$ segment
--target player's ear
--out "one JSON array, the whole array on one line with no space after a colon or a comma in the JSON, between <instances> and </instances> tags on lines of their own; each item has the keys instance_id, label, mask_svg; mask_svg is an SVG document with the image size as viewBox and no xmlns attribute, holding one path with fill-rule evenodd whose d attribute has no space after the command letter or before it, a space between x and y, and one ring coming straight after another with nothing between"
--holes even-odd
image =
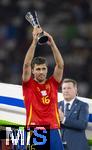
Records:
<instances>
[{"instance_id":1,"label":"player's ear","mask_svg":"<svg viewBox=\"0 0 92 150\"><path fill-rule=\"evenodd\" d=\"M34 69L31 70L32 74L34 74Z\"/></svg>"},{"instance_id":2,"label":"player's ear","mask_svg":"<svg viewBox=\"0 0 92 150\"><path fill-rule=\"evenodd\" d=\"M48 66L47 68L47 73L48 71Z\"/></svg>"}]
</instances>

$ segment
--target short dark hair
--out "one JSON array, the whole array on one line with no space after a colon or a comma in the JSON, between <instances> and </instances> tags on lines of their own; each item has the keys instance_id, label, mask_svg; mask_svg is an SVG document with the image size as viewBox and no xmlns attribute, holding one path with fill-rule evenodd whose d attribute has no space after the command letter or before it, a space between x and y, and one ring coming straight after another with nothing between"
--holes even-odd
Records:
<instances>
[{"instance_id":1,"label":"short dark hair","mask_svg":"<svg viewBox=\"0 0 92 150\"><path fill-rule=\"evenodd\" d=\"M77 84L76 80L70 78L66 78L62 81L62 85L64 83L72 82L75 88L76 86L77 88Z\"/></svg>"},{"instance_id":2,"label":"short dark hair","mask_svg":"<svg viewBox=\"0 0 92 150\"><path fill-rule=\"evenodd\" d=\"M34 57L31 64L32 69L33 69L35 64L39 65L42 64L46 64L47 66L47 63L46 58L40 56L38 57Z\"/></svg>"}]
</instances>

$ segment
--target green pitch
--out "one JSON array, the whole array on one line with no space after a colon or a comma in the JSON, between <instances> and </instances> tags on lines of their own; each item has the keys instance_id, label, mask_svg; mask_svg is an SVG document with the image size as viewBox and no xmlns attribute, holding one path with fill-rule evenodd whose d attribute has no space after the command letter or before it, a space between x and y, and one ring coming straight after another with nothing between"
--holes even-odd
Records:
<instances>
[{"instance_id":1,"label":"green pitch","mask_svg":"<svg viewBox=\"0 0 92 150\"><path fill-rule=\"evenodd\" d=\"M18 125L20 124L16 124L16 123L3 120L0 120L0 126L1 126L5 125L3 126L12 125Z\"/></svg>"}]
</instances>

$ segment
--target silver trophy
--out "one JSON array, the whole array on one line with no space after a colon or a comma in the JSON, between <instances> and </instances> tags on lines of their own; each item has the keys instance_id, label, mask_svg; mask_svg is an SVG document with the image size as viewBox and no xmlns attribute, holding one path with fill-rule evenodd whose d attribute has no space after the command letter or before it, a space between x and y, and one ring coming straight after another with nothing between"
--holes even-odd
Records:
<instances>
[{"instance_id":1,"label":"silver trophy","mask_svg":"<svg viewBox=\"0 0 92 150\"><path fill-rule=\"evenodd\" d=\"M36 27L36 25L39 29L40 26L37 15L37 14L36 10L33 15L31 12L27 12L27 14L25 16L26 20L34 27ZM48 38L45 34L44 36L44 32L41 32L38 38L38 44L45 44L48 40Z\"/></svg>"}]
</instances>

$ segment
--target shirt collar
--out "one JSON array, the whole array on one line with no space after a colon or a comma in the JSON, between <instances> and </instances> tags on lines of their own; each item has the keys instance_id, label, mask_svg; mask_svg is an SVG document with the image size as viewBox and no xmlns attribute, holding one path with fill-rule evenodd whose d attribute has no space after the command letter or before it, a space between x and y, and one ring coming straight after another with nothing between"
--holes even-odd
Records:
<instances>
[{"instance_id":1,"label":"shirt collar","mask_svg":"<svg viewBox=\"0 0 92 150\"><path fill-rule=\"evenodd\" d=\"M68 102L68 101L64 100L64 105L67 105L65 104L69 103L71 107L75 99L74 97L73 99Z\"/></svg>"}]
</instances>

